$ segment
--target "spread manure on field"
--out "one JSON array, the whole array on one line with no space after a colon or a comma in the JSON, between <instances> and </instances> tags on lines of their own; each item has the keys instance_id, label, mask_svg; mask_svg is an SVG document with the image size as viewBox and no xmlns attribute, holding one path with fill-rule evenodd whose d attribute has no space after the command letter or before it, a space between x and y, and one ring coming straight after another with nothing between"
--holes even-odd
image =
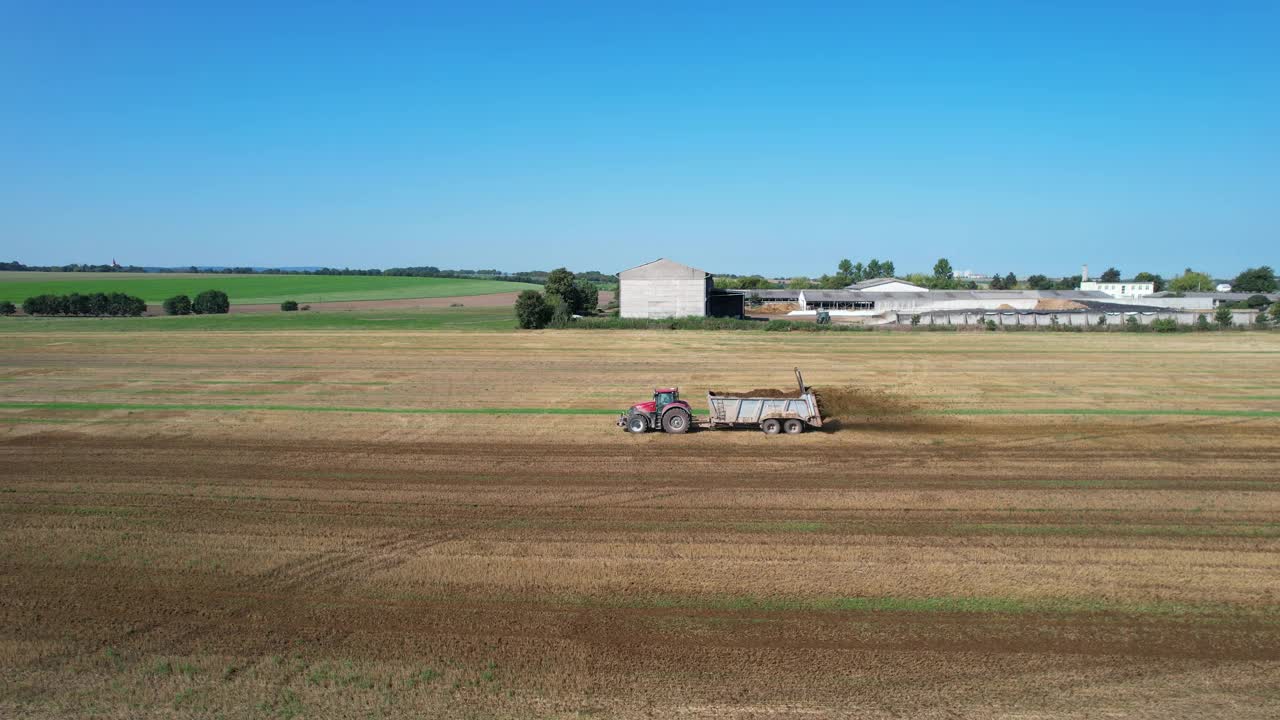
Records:
<instances>
[{"instance_id":1,"label":"spread manure on field","mask_svg":"<svg viewBox=\"0 0 1280 720\"><path fill-rule=\"evenodd\" d=\"M919 406L907 398L885 391L847 385L840 386L812 388L824 421L849 421L861 418L891 418L909 416L920 410ZM731 397L798 398L798 392L769 388L758 388L746 391L711 391L713 395Z\"/></svg>"},{"instance_id":2,"label":"spread manure on field","mask_svg":"<svg viewBox=\"0 0 1280 720\"><path fill-rule=\"evenodd\" d=\"M885 418L911 415L920 409L917 405L908 399L883 390L876 390L851 386L823 387L813 389L823 419L848 421L861 417Z\"/></svg>"}]
</instances>

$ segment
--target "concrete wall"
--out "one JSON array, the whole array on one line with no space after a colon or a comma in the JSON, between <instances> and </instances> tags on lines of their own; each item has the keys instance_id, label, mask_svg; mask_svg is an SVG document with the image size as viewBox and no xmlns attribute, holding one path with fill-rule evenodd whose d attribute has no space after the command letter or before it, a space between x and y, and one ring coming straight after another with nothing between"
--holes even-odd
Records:
<instances>
[{"instance_id":1,"label":"concrete wall","mask_svg":"<svg viewBox=\"0 0 1280 720\"><path fill-rule=\"evenodd\" d=\"M1140 324L1147 325L1158 319L1173 318L1180 324L1189 325L1196 323L1199 316L1204 314L1211 324L1215 321L1212 312L1182 312L1166 310L1154 310L1148 313L1110 313L1098 311L1087 311L1052 313L978 312L937 312L921 315L920 325L980 325L991 319L999 326L1017 326L1048 327L1054 325L1054 317L1060 326L1096 326L1100 317L1105 317L1107 325L1120 326L1130 317L1135 317ZM1233 325L1252 325L1258 312L1252 310L1232 310ZM909 313L897 313L897 323L909 324L913 315Z\"/></svg>"},{"instance_id":2,"label":"concrete wall","mask_svg":"<svg viewBox=\"0 0 1280 720\"><path fill-rule=\"evenodd\" d=\"M663 318L693 316L705 316L707 312L707 297L713 281L704 271L663 259L619 273L620 286L619 305L621 317L634 318Z\"/></svg>"},{"instance_id":3,"label":"concrete wall","mask_svg":"<svg viewBox=\"0 0 1280 720\"><path fill-rule=\"evenodd\" d=\"M1207 297L1186 297L1182 298L1168 297L1142 297L1125 299L1126 304L1146 306L1156 308L1163 308L1212 311L1215 306L1214 298Z\"/></svg>"}]
</instances>

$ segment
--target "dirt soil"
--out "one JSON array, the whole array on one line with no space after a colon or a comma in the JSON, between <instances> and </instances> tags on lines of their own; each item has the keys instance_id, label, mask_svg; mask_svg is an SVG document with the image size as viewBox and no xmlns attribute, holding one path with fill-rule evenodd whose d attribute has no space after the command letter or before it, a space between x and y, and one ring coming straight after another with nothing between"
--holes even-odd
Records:
<instances>
[{"instance_id":1,"label":"dirt soil","mask_svg":"<svg viewBox=\"0 0 1280 720\"><path fill-rule=\"evenodd\" d=\"M330 302L318 303L309 303L311 312L333 312L391 310L406 310L445 307L460 305L467 307L498 307L513 306L519 292L478 295L408 299ZM231 313L253 313L280 312L279 304L233 304L230 308ZM601 291L599 295L599 303L602 308L613 300L614 293L610 291ZM159 315L163 314L163 308L159 305L148 305L148 314Z\"/></svg>"},{"instance_id":2,"label":"dirt soil","mask_svg":"<svg viewBox=\"0 0 1280 720\"><path fill-rule=\"evenodd\" d=\"M948 333L843 338L732 333L63 332L6 333L0 364L0 717L904 718L1271 718L1280 716L1280 607L1280 417L1265 380L1280 355L1280 337L1262 333L965 336ZM733 388L785 380L800 363L842 431L771 437L754 430L634 435L617 430L609 413L660 385L679 384L694 397L712 383ZM899 416L866 411L888 395L928 409ZM1097 414L1155 408L1222 415ZM943 415L933 411L985 411L995 406L1011 415ZM659 337L665 352L638 363ZM556 409L539 415L494 408ZM729 350L736 363L712 367Z\"/></svg>"}]
</instances>

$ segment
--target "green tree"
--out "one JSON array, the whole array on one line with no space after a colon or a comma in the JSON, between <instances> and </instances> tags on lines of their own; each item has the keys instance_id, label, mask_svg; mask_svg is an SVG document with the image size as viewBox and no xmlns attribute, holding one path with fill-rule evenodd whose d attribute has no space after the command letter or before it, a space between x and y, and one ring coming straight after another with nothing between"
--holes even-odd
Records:
<instances>
[{"instance_id":1,"label":"green tree","mask_svg":"<svg viewBox=\"0 0 1280 720\"><path fill-rule=\"evenodd\" d=\"M543 294L535 290L525 290L518 296L514 307L518 325L521 329L542 329L550 322L554 308L547 301Z\"/></svg>"},{"instance_id":2,"label":"green tree","mask_svg":"<svg viewBox=\"0 0 1280 720\"><path fill-rule=\"evenodd\" d=\"M851 277L853 282L860 282L869 278L864 265L861 261L854 264Z\"/></svg>"},{"instance_id":3,"label":"green tree","mask_svg":"<svg viewBox=\"0 0 1280 720\"><path fill-rule=\"evenodd\" d=\"M1230 307L1223 305L1218 307L1215 313L1215 322L1223 329L1228 328L1233 324L1233 315Z\"/></svg>"},{"instance_id":4,"label":"green tree","mask_svg":"<svg viewBox=\"0 0 1280 720\"><path fill-rule=\"evenodd\" d=\"M736 284L736 288L741 289L773 289L775 284L759 275L752 275L739 278Z\"/></svg>"},{"instance_id":5,"label":"green tree","mask_svg":"<svg viewBox=\"0 0 1280 720\"><path fill-rule=\"evenodd\" d=\"M90 314L99 317L109 314L111 305L109 298L105 293L98 292L90 295Z\"/></svg>"},{"instance_id":6,"label":"green tree","mask_svg":"<svg viewBox=\"0 0 1280 720\"><path fill-rule=\"evenodd\" d=\"M297 302L293 300L286 300L281 303L280 307L281 311L286 312L293 312L297 311L299 306Z\"/></svg>"},{"instance_id":7,"label":"green tree","mask_svg":"<svg viewBox=\"0 0 1280 720\"><path fill-rule=\"evenodd\" d=\"M1005 276L1004 281L1004 285L1006 289L1016 289L1018 282L1016 276L1011 272Z\"/></svg>"},{"instance_id":8,"label":"green tree","mask_svg":"<svg viewBox=\"0 0 1280 720\"><path fill-rule=\"evenodd\" d=\"M1121 278L1121 271L1114 267L1111 267L1102 273L1100 280L1102 282L1118 282Z\"/></svg>"},{"instance_id":9,"label":"green tree","mask_svg":"<svg viewBox=\"0 0 1280 720\"><path fill-rule=\"evenodd\" d=\"M882 265L882 272L885 277L895 277L895 269L893 261L885 261Z\"/></svg>"},{"instance_id":10,"label":"green tree","mask_svg":"<svg viewBox=\"0 0 1280 720\"><path fill-rule=\"evenodd\" d=\"M868 263L865 270L866 279L873 279L883 277L883 269L878 259L872 258Z\"/></svg>"},{"instance_id":11,"label":"green tree","mask_svg":"<svg viewBox=\"0 0 1280 720\"><path fill-rule=\"evenodd\" d=\"M1080 286L1083 276L1077 275L1062 278L1054 282L1053 289L1060 290L1077 290Z\"/></svg>"},{"instance_id":12,"label":"green tree","mask_svg":"<svg viewBox=\"0 0 1280 720\"><path fill-rule=\"evenodd\" d=\"M1250 309L1256 309L1260 310L1271 304L1271 301L1265 295L1255 294L1247 298L1244 302L1244 306Z\"/></svg>"},{"instance_id":13,"label":"green tree","mask_svg":"<svg viewBox=\"0 0 1280 720\"><path fill-rule=\"evenodd\" d=\"M954 279L954 272L948 259L944 258L940 258L935 264L933 268L933 275L935 279L949 283Z\"/></svg>"},{"instance_id":14,"label":"green tree","mask_svg":"<svg viewBox=\"0 0 1280 720\"><path fill-rule=\"evenodd\" d=\"M1259 311L1255 317L1254 323L1258 328L1263 329L1270 327L1270 320L1266 311Z\"/></svg>"},{"instance_id":15,"label":"green tree","mask_svg":"<svg viewBox=\"0 0 1280 720\"><path fill-rule=\"evenodd\" d=\"M552 310L549 321L547 326L560 329L567 328L572 322L573 313L568 303L563 299L556 296L551 297Z\"/></svg>"},{"instance_id":16,"label":"green tree","mask_svg":"<svg viewBox=\"0 0 1280 720\"><path fill-rule=\"evenodd\" d=\"M229 312L229 299L225 292L217 290L207 290L198 294L192 304L192 309L195 314L224 314Z\"/></svg>"},{"instance_id":17,"label":"green tree","mask_svg":"<svg viewBox=\"0 0 1280 720\"><path fill-rule=\"evenodd\" d=\"M164 312L168 315L187 315L192 313L192 301L186 294L180 294L164 300L162 305Z\"/></svg>"},{"instance_id":18,"label":"green tree","mask_svg":"<svg viewBox=\"0 0 1280 720\"><path fill-rule=\"evenodd\" d=\"M1197 272L1187 267L1183 274L1169 281L1167 286L1170 291L1180 292L1212 291L1215 286L1213 279L1205 273Z\"/></svg>"},{"instance_id":19,"label":"green tree","mask_svg":"<svg viewBox=\"0 0 1280 720\"><path fill-rule=\"evenodd\" d=\"M7 316L14 315L17 309L13 302L6 300L0 302L0 316Z\"/></svg>"},{"instance_id":20,"label":"green tree","mask_svg":"<svg viewBox=\"0 0 1280 720\"><path fill-rule=\"evenodd\" d=\"M994 273L988 286L993 290L1002 290L1006 289L1004 278L998 273Z\"/></svg>"},{"instance_id":21,"label":"green tree","mask_svg":"<svg viewBox=\"0 0 1280 720\"><path fill-rule=\"evenodd\" d=\"M1212 329L1208 319L1205 314L1199 314L1195 323L1195 327L1197 330L1206 331Z\"/></svg>"},{"instance_id":22,"label":"green tree","mask_svg":"<svg viewBox=\"0 0 1280 720\"><path fill-rule=\"evenodd\" d=\"M1276 292L1278 286L1276 274L1269 265L1255 268L1249 268L1238 275L1231 282L1233 292L1268 293Z\"/></svg>"},{"instance_id":23,"label":"green tree","mask_svg":"<svg viewBox=\"0 0 1280 720\"><path fill-rule=\"evenodd\" d=\"M1146 272L1139 272L1133 278L1135 282L1152 282L1154 292L1160 292L1165 289L1166 283L1163 277L1157 274Z\"/></svg>"},{"instance_id":24,"label":"green tree","mask_svg":"<svg viewBox=\"0 0 1280 720\"><path fill-rule=\"evenodd\" d=\"M931 287L934 280L933 276L929 276L922 273L911 273L906 275L903 280L911 284L921 287Z\"/></svg>"},{"instance_id":25,"label":"green tree","mask_svg":"<svg viewBox=\"0 0 1280 720\"><path fill-rule=\"evenodd\" d=\"M122 293L110 293L108 296L108 315L115 316L140 316L146 311L146 303L140 298Z\"/></svg>"},{"instance_id":26,"label":"green tree","mask_svg":"<svg viewBox=\"0 0 1280 720\"><path fill-rule=\"evenodd\" d=\"M593 314L597 311L599 303L599 289L595 284L584 278L579 278L576 282L576 291L580 304L577 312L581 315L588 315Z\"/></svg>"},{"instance_id":27,"label":"green tree","mask_svg":"<svg viewBox=\"0 0 1280 720\"><path fill-rule=\"evenodd\" d=\"M787 289L807 289L811 287L812 282L809 278L803 277L793 277L786 284Z\"/></svg>"},{"instance_id":28,"label":"green tree","mask_svg":"<svg viewBox=\"0 0 1280 720\"><path fill-rule=\"evenodd\" d=\"M1271 309L1271 313L1273 318L1276 322L1280 322L1280 302L1277 302L1272 305Z\"/></svg>"},{"instance_id":29,"label":"green tree","mask_svg":"<svg viewBox=\"0 0 1280 720\"><path fill-rule=\"evenodd\" d=\"M1026 284L1031 289L1044 291L1053 289L1054 285L1053 281L1043 274L1034 274L1026 277Z\"/></svg>"},{"instance_id":30,"label":"green tree","mask_svg":"<svg viewBox=\"0 0 1280 720\"><path fill-rule=\"evenodd\" d=\"M578 288L576 284L576 276L565 268L561 267L553 270L548 274L544 287L544 292L549 296L555 296L564 300L568 305L571 311L577 311L583 301L578 294ZM548 300L554 304L554 300Z\"/></svg>"},{"instance_id":31,"label":"green tree","mask_svg":"<svg viewBox=\"0 0 1280 720\"><path fill-rule=\"evenodd\" d=\"M841 280L844 286L855 282L854 275L854 267L852 261L846 258L841 260L838 264L837 271L837 275Z\"/></svg>"},{"instance_id":32,"label":"green tree","mask_svg":"<svg viewBox=\"0 0 1280 720\"><path fill-rule=\"evenodd\" d=\"M90 296L77 293L70 293L67 297L67 310L68 314L77 315L86 315L90 314Z\"/></svg>"}]
</instances>

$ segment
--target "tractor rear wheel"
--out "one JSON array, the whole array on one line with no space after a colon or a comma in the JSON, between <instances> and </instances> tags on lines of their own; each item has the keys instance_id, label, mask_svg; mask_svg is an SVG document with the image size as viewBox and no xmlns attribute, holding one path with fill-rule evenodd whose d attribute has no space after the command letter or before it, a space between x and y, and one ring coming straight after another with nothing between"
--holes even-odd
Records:
<instances>
[{"instance_id":1,"label":"tractor rear wheel","mask_svg":"<svg viewBox=\"0 0 1280 720\"><path fill-rule=\"evenodd\" d=\"M781 423L776 419L771 418L764 420L761 424L761 428L764 433L770 435L774 435L779 433L781 429Z\"/></svg>"},{"instance_id":2,"label":"tractor rear wheel","mask_svg":"<svg viewBox=\"0 0 1280 720\"><path fill-rule=\"evenodd\" d=\"M690 426L690 416L688 412L680 408L674 408L663 414L663 426L666 432L672 434L682 434L687 432Z\"/></svg>"},{"instance_id":3,"label":"tractor rear wheel","mask_svg":"<svg viewBox=\"0 0 1280 720\"><path fill-rule=\"evenodd\" d=\"M648 431L648 423L645 417L637 413L630 416L628 420L627 427L628 431L633 433L640 434Z\"/></svg>"},{"instance_id":4,"label":"tractor rear wheel","mask_svg":"<svg viewBox=\"0 0 1280 720\"><path fill-rule=\"evenodd\" d=\"M784 431L788 434L801 434L804 430L804 423L798 419L788 419L783 424Z\"/></svg>"}]
</instances>

